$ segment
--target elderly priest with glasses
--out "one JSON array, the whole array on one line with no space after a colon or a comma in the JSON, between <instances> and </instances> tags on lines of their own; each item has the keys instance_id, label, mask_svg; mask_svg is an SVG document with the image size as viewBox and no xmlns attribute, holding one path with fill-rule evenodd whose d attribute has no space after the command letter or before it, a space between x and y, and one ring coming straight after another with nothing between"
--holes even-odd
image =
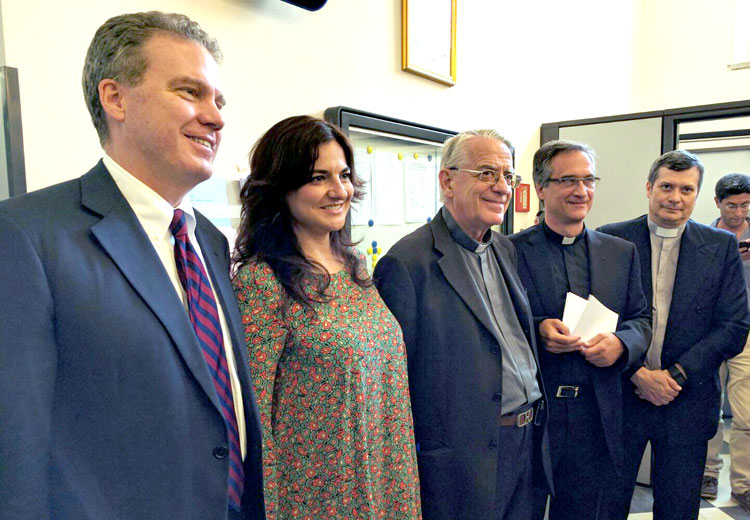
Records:
<instances>
[{"instance_id":1,"label":"elderly priest with glasses","mask_svg":"<svg viewBox=\"0 0 750 520\"><path fill-rule=\"evenodd\" d=\"M402 326L408 353L409 379L416 439L424 520L531 519L534 484L548 489L552 484L545 430L544 388L539 372L531 310L516 271L516 253L510 241L490 228L501 223L513 190L521 180L513 171L513 148L510 142L493 130L464 131L445 142L439 178L443 206L431 222L400 240L378 263L373 276L382 297Z\"/></svg>"},{"instance_id":2,"label":"elderly priest with glasses","mask_svg":"<svg viewBox=\"0 0 750 520\"><path fill-rule=\"evenodd\" d=\"M608 520L614 518L622 492L617 489L623 474L622 392L621 373L640 360L650 341L649 308L641 287L640 264L635 246L627 241L587 229L584 220L592 206L598 179L595 175L594 153L586 145L563 141L552 141L541 147L534 156L533 177L539 199L545 203L545 222L510 237L517 250L519 275L527 290L540 346L540 363L549 397L549 431L555 494L550 503L549 519ZM562 321L576 297L593 309L600 303L611 311L609 327L594 325L584 312L579 325L588 325L589 332ZM536 514L540 520L544 514L543 507Z\"/></svg>"}]
</instances>

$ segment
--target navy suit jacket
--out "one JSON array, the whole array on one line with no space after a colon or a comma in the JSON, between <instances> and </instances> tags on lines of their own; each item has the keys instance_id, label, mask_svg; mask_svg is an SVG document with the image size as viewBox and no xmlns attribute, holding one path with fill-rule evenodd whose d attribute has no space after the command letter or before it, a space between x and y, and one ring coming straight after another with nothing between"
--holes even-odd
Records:
<instances>
[{"instance_id":1,"label":"navy suit jacket","mask_svg":"<svg viewBox=\"0 0 750 520\"><path fill-rule=\"evenodd\" d=\"M720 405L720 390L718 370L721 363L742 351L750 326L750 320L743 271L736 238L731 233L688 220L682 237L672 298L662 351L662 367L666 368L677 362L685 369L688 378L679 395L668 405L659 408L668 434L687 441L702 442L711 438L716 432ZM652 257L647 217L644 215L633 220L602 226L601 231L623 238L635 244L640 256L642 286L648 302L653 300L651 265ZM637 419L641 407L651 407L650 403L633 397L632 384L626 401L626 413Z\"/></svg>"},{"instance_id":2,"label":"navy suit jacket","mask_svg":"<svg viewBox=\"0 0 750 520\"><path fill-rule=\"evenodd\" d=\"M501 414L502 365L491 322L455 242L439 212L430 223L401 239L376 265L374 279L382 297L401 325L406 343L410 389L420 478L423 515L425 519L473 520L486 517L492 511L495 500L498 454L498 419ZM536 357L532 318L525 293L515 270L515 250L507 238L493 232L492 247L501 269L522 328ZM535 473L541 486L551 482L547 434L537 438ZM539 417L546 422L546 408Z\"/></svg>"},{"instance_id":3,"label":"navy suit jacket","mask_svg":"<svg viewBox=\"0 0 750 520\"><path fill-rule=\"evenodd\" d=\"M624 461L622 423L622 391L620 371L630 364L638 364L649 345L651 337L650 310L641 287L640 265L635 247L626 241L587 229L589 265L590 291L602 304L620 316L615 334L621 341L625 349L623 357L610 367L597 367L589 365L589 372L599 408L608 448L616 469L622 472ZM527 290L537 332L539 323L548 318L562 319L566 294L565 290L554 292L552 260L560 257L555 245L549 242L541 225L537 225L511 236L510 240L515 244L518 256L518 274ZM555 362L555 355L543 350L541 355L542 371L550 364Z\"/></svg>"},{"instance_id":4,"label":"navy suit jacket","mask_svg":"<svg viewBox=\"0 0 750 520\"><path fill-rule=\"evenodd\" d=\"M81 178L0 203L0 365L0 519L100 520L176 518L194 520L225 520L227 516L227 480L229 459L215 448L228 446L226 430L213 384L185 309L144 230L101 162ZM247 431L246 481L242 508L246 518L263 518L260 429L237 305L228 277L229 263L226 239L198 213L196 235L230 332L242 388Z\"/></svg>"}]
</instances>

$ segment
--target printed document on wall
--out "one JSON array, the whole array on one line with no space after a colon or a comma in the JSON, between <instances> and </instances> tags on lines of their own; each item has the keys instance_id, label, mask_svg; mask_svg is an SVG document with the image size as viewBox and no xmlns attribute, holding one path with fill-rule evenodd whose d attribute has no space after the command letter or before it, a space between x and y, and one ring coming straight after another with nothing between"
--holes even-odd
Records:
<instances>
[{"instance_id":1,"label":"printed document on wall","mask_svg":"<svg viewBox=\"0 0 750 520\"><path fill-rule=\"evenodd\" d=\"M375 225L398 225L404 222L404 200L403 163L394 152L382 152L376 151L372 173L372 191L373 219Z\"/></svg>"},{"instance_id":2,"label":"printed document on wall","mask_svg":"<svg viewBox=\"0 0 750 520\"><path fill-rule=\"evenodd\" d=\"M404 217L406 222L426 222L427 218L432 217L435 211L434 203L435 197L435 173L434 162L426 159L414 159L410 158L405 160L404 182L405 186L405 213Z\"/></svg>"}]
</instances>

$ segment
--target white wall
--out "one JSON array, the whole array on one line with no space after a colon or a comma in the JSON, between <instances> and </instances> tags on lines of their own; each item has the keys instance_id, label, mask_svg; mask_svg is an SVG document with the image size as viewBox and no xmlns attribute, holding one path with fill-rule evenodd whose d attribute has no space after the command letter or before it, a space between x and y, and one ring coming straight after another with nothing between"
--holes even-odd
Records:
<instances>
[{"instance_id":1,"label":"white wall","mask_svg":"<svg viewBox=\"0 0 750 520\"><path fill-rule=\"evenodd\" d=\"M512 2L458 0L458 84L451 89L400 70L400 0L332 0L320 11L311 13L276 0L128 0L71 0L63 3L46 0L2 0L2 11L7 65L19 68L28 187L35 189L80 175L94 163L101 153L81 95L80 74L87 46L95 30L107 17L124 12L153 9L184 12L219 39L224 52L223 79L229 103L225 109L226 125L222 147L217 160L217 175L230 176L238 162L244 163L249 147L269 125L286 116L301 113L320 113L329 106L343 105L455 130L477 127L497 127L518 145L518 171L530 179L529 165L539 140L538 127L543 122L627 111L632 107L635 6L630 2L573 1ZM534 211L516 218L522 228L532 220Z\"/></svg>"},{"instance_id":2,"label":"white wall","mask_svg":"<svg viewBox=\"0 0 750 520\"><path fill-rule=\"evenodd\" d=\"M400 70L400 0L330 0L321 11L311 13L276 0L131 0L51 2L47 0L3 0L1 6L7 65L19 68L28 188L35 189L80 175L95 162L101 153L81 95L80 74L87 46L95 30L107 17L124 12L153 9L186 13L219 39L224 52L223 77L228 101L224 139L217 161L217 174L230 178L238 163L244 164L250 146L268 126L288 115L303 113L321 114L328 106L343 105L454 130L488 126L498 128L517 144L518 171L529 181L531 158L538 145L540 123L742 99L750 93L750 70L728 72L735 0L648 0L500 2L493 0L458 0L458 84L451 89ZM526 227L532 220L537 204L532 198L532 212L517 215L516 228Z\"/></svg>"},{"instance_id":3,"label":"white wall","mask_svg":"<svg viewBox=\"0 0 750 520\"><path fill-rule=\"evenodd\" d=\"M750 99L750 69L731 71L726 67L733 59L733 40L736 16L736 0L640 0L640 9L636 50L638 61L633 79L634 109L640 111L691 106L703 104ZM747 31L746 19L743 30Z\"/></svg>"}]
</instances>

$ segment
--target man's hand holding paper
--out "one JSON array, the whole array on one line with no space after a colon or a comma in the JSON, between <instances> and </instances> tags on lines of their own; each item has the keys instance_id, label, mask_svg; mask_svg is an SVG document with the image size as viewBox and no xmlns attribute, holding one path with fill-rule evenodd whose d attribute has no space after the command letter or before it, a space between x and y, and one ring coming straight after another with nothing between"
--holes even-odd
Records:
<instances>
[{"instance_id":1,"label":"man's hand holding paper","mask_svg":"<svg viewBox=\"0 0 750 520\"><path fill-rule=\"evenodd\" d=\"M587 300L569 292L566 298L566 302L561 326L568 330L568 338L576 337L580 339L577 343L581 352L589 362L598 367L605 367L613 365L625 350L622 343L613 333L617 327L619 316L601 303L591 294ZM540 335L542 335L542 329L540 325Z\"/></svg>"},{"instance_id":2,"label":"man's hand holding paper","mask_svg":"<svg viewBox=\"0 0 750 520\"><path fill-rule=\"evenodd\" d=\"M579 351L584 343L579 336L571 335L568 327L561 321L557 319L546 319L541 322L539 328L540 337L544 344L547 351L556 354Z\"/></svg>"}]
</instances>

